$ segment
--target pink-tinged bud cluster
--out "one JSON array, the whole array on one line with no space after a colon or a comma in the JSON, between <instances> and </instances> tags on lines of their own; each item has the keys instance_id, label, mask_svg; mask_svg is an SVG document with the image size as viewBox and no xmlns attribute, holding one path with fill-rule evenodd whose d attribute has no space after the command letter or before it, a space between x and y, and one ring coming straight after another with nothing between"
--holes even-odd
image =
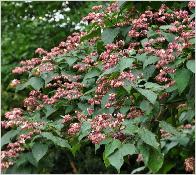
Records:
<instances>
[{"instance_id":1,"label":"pink-tinged bud cluster","mask_svg":"<svg viewBox=\"0 0 196 175\"><path fill-rule=\"evenodd\" d=\"M19 63L23 66L19 67L17 67L12 70L12 73L17 74L21 74L28 71L32 70L35 66L41 63L41 59L37 58L33 58L30 60L22 61Z\"/></svg>"},{"instance_id":2,"label":"pink-tinged bud cluster","mask_svg":"<svg viewBox=\"0 0 196 175\"><path fill-rule=\"evenodd\" d=\"M97 11L101 9L102 9L102 5L98 5L100 6L94 6L93 5L92 10Z\"/></svg>"},{"instance_id":3,"label":"pink-tinged bud cluster","mask_svg":"<svg viewBox=\"0 0 196 175\"><path fill-rule=\"evenodd\" d=\"M82 113L83 112L75 111L77 119L80 121L84 121L87 120L87 116Z\"/></svg>"},{"instance_id":4,"label":"pink-tinged bud cluster","mask_svg":"<svg viewBox=\"0 0 196 175\"><path fill-rule=\"evenodd\" d=\"M68 134L70 135L74 135L80 131L81 125L80 123L72 123L71 125L70 123L70 128L68 130Z\"/></svg>"},{"instance_id":5,"label":"pink-tinged bud cluster","mask_svg":"<svg viewBox=\"0 0 196 175\"><path fill-rule=\"evenodd\" d=\"M94 109L90 108L87 108L88 115L92 115L94 113Z\"/></svg>"},{"instance_id":6,"label":"pink-tinged bud cluster","mask_svg":"<svg viewBox=\"0 0 196 175\"><path fill-rule=\"evenodd\" d=\"M129 119L133 119L137 117L143 116L144 114L141 110L136 108L136 106L135 108L134 106L130 108L130 111L127 115L128 120Z\"/></svg>"},{"instance_id":7,"label":"pink-tinged bud cluster","mask_svg":"<svg viewBox=\"0 0 196 175\"><path fill-rule=\"evenodd\" d=\"M139 162L137 163L142 162L144 161L142 154L138 154L138 156L136 160L136 162Z\"/></svg>"},{"instance_id":8,"label":"pink-tinged bud cluster","mask_svg":"<svg viewBox=\"0 0 196 175\"><path fill-rule=\"evenodd\" d=\"M23 110L19 108L15 108L10 112L6 112L5 114L5 118L6 118L10 120L17 119L21 119L21 118L23 114Z\"/></svg>"},{"instance_id":9,"label":"pink-tinged bud cluster","mask_svg":"<svg viewBox=\"0 0 196 175\"><path fill-rule=\"evenodd\" d=\"M167 77L168 73L174 74L176 70L172 68L166 67L164 67L164 68L160 70L160 72L155 78L156 81L162 83L167 83L166 86L167 87L169 87L175 84L175 81L174 81L170 78Z\"/></svg>"},{"instance_id":10,"label":"pink-tinged bud cluster","mask_svg":"<svg viewBox=\"0 0 196 175\"><path fill-rule=\"evenodd\" d=\"M23 130L27 131L27 133L19 135L19 136L15 142L13 143L9 143L6 148L8 148L4 151L1 151L1 168L4 169L8 168L9 166L13 164L8 160L11 158L17 157L18 156L20 152L24 151L23 145L24 145L26 140L29 139L31 139L34 134L40 134L41 131L40 131L39 127L44 125L44 123L42 122L32 122L25 119L23 115L23 110L19 108L14 108L12 111L5 113L5 118L9 120L6 121L2 121L1 123L3 128L13 127L16 126Z\"/></svg>"},{"instance_id":11,"label":"pink-tinged bud cluster","mask_svg":"<svg viewBox=\"0 0 196 175\"><path fill-rule=\"evenodd\" d=\"M110 85L115 88L118 87L125 85L124 84L124 80L127 80L132 81L136 80L136 77L130 72L132 71L123 71L118 78L111 81Z\"/></svg>"},{"instance_id":12,"label":"pink-tinged bud cluster","mask_svg":"<svg viewBox=\"0 0 196 175\"><path fill-rule=\"evenodd\" d=\"M13 79L10 84L11 87L14 88L19 84L20 84L20 80L16 79Z\"/></svg>"},{"instance_id":13,"label":"pink-tinged bud cluster","mask_svg":"<svg viewBox=\"0 0 196 175\"><path fill-rule=\"evenodd\" d=\"M54 70L55 68L53 64L49 62L45 63L43 63L39 65L39 69L41 73L46 72L50 72Z\"/></svg>"},{"instance_id":14,"label":"pink-tinged bud cluster","mask_svg":"<svg viewBox=\"0 0 196 175\"><path fill-rule=\"evenodd\" d=\"M93 12L89 13L85 18L84 16L83 21L87 21L93 23L98 23L102 22L103 16L104 18L104 14L102 13L98 13Z\"/></svg>"},{"instance_id":15,"label":"pink-tinged bud cluster","mask_svg":"<svg viewBox=\"0 0 196 175\"><path fill-rule=\"evenodd\" d=\"M111 3L106 9L105 12L108 13L117 12L119 10L119 6L117 2L113 2L115 3Z\"/></svg>"},{"instance_id":16,"label":"pink-tinged bud cluster","mask_svg":"<svg viewBox=\"0 0 196 175\"><path fill-rule=\"evenodd\" d=\"M79 71L79 72L83 72L87 70L90 66L91 65L83 63L79 63L77 64L76 64L72 67L75 69Z\"/></svg>"},{"instance_id":17,"label":"pink-tinged bud cluster","mask_svg":"<svg viewBox=\"0 0 196 175\"><path fill-rule=\"evenodd\" d=\"M48 52L46 51L42 48L37 48L35 51L36 54L43 55L47 55Z\"/></svg>"},{"instance_id":18,"label":"pink-tinged bud cluster","mask_svg":"<svg viewBox=\"0 0 196 175\"><path fill-rule=\"evenodd\" d=\"M195 1L191 0L193 1L189 1L188 5L189 9L191 9L195 8Z\"/></svg>"},{"instance_id":19,"label":"pink-tinged bud cluster","mask_svg":"<svg viewBox=\"0 0 196 175\"><path fill-rule=\"evenodd\" d=\"M64 116L63 117L63 123L66 123L72 120L71 114L70 116L69 114Z\"/></svg>"},{"instance_id":20,"label":"pink-tinged bud cluster","mask_svg":"<svg viewBox=\"0 0 196 175\"><path fill-rule=\"evenodd\" d=\"M88 139L94 144L98 144L106 138L105 134L103 134L99 132L93 132L89 134Z\"/></svg>"},{"instance_id":21,"label":"pink-tinged bud cluster","mask_svg":"<svg viewBox=\"0 0 196 175\"><path fill-rule=\"evenodd\" d=\"M173 136L169 133L162 129L161 130L160 128L161 138L165 139L170 137Z\"/></svg>"},{"instance_id":22,"label":"pink-tinged bud cluster","mask_svg":"<svg viewBox=\"0 0 196 175\"><path fill-rule=\"evenodd\" d=\"M18 138L16 142L12 143L10 143L7 145L7 149L5 151L1 151L1 169L5 169L9 168L10 165L13 165L13 162L12 162L8 159L13 158L14 158L18 156L21 152L25 150L23 147L23 144L24 146L26 140L31 139L34 134L40 134L40 130L34 129L32 130L26 134L21 134Z\"/></svg>"},{"instance_id":23,"label":"pink-tinged bud cluster","mask_svg":"<svg viewBox=\"0 0 196 175\"><path fill-rule=\"evenodd\" d=\"M94 63L95 61L91 58L97 56L98 56L97 52L92 52L91 54L85 57L82 61L82 62L90 65Z\"/></svg>"},{"instance_id":24,"label":"pink-tinged bud cluster","mask_svg":"<svg viewBox=\"0 0 196 175\"><path fill-rule=\"evenodd\" d=\"M193 173L195 170L195 161L194 157L190 157L186 159L185 160L184 165L185 167L185 171L191 173Z\"/></svg>"}]
</instances>

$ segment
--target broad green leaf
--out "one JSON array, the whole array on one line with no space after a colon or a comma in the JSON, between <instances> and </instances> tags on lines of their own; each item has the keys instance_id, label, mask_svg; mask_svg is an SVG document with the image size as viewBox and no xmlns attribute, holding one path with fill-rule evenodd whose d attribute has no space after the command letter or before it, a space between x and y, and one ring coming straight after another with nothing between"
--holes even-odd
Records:
<instances>
[{"instance_id":1,"label":"broad green leaf","mask_svg":"<svg viewBox=\"0 0 196 175\"><path fill-rule=\"evenodd\" d=\"M138 153L137 152L135 146L132 144L126 143L128 144L122 144L122 145L119 150L121 152L122 156L131 155Z\"/></svg>"},{"instance_id":2,"label":"broad green leaf","mask_svg":"<svg viewBox=\"0 0 196 175\"><path fill-rule=\"evenodd\" d=\"M101 35L102 41L105 43L103 44L107 44L112 43L117 36L119 32L119 29L121 28L117 28L111 29L113 28L106 28L108 29L104 29Z\"/></svg>"},{"instance_id":3,"label":"broad green leaf","mask_svg":"<svg viewBox=\"0 0 196 175\"><path fill-rule=\"evenodd\" d=\"M128 124L128 126L127 124L123 132L124 133L130 135L132 135L138 132L138 128L139 129L136 125L132 124Z\"/></svg>"},{"instance_id":4,"label":"broad green leaf","mask_svg":"<svg viewBox=\"0 0 196 175\"><path fill-rule=\"evenodd\" d=\"M97 69L93 69L91 70L85 75L84 80L86 79L95 77L100 75L100 71L97 70Z\"/></svg>"},{"instance_id":5,"label":"broad green leaf","mask_svg":"<svg viewBox=\"0 0 196 175\"><path fill-rule=\"evenodd\" d=\"M58 73L50 72L43 72L45 73L41 74L41 76L44 80L45 81L45 85L47 85L53 78L54 77L58 75Z\"/></svg>"},{"instance_id":6,"label":"broad green leaf","mask_svg":"<svg viewBox=\"0 0 196 175\"><path fill-rule=\"evenodd\" d=\"M107 102L108 102L109 94L108 92L107 94L102 97L101 104L101 108L104 109Z\"/></svg>"},{"instance_id":7,"label":"broad green leaf","mask_svg":"<svg viewBox=\"0 0 196 175\"><path fill-rule=\"evenodd\" d=\"M150 29L149 29L147 33L147 37L149 38L153 36L157 35L157 34L154 30Z\"/></svg>"},{"instance_id":8,"label":"broad green leaf","mask_svg":"<svg viewBox=\"0 0 196 175\"><path fill-rule=\"evenodd\" d=\"M120 171L120 169L123 164L124 160L123 157L127 155L130 155L138 153L136 151L136 150L135 146L132 144L123 144L115 153L108 157L108 159L111 165L115 167L118 171L119 173Z\"/></svg>"},{"instance_id":9,"label":"broad green leaf","mask_svg":"<svg viewBox=\"0 0 196 175\"><path fill-rule=\"evenodd\" d=\"M145 60L146 58L147 60L147 54L145 53L141 54L142 55L138 54L134 57L139 61L144 62Z\"/></svg>"},{"instance_id":10,"label":"broad green leaf","mask_svg":"<svg viewBox=\"0 0 196 175\"><path fill-rule=\"evenodd\" d=\"M148 42L148 39L146 38L140 41L142 45L143 48L145 48L145 43Z\"/></svg>"},{"instance_id":11,"label":"broad green leaf","mask_svg":"<svg viewBox=\"0 0 196 175\"><path fill-rule=\"evenodd\" d=\"M84 122L83 122L81 127L80 132L78 139L79 141L90 133L91 126L90 122L86 121Z\"/></svg>"},{"instance_id":12,"label":"broad green leaf","mask_svg":"<svg viewBox=\"0 0 196 175\"><path fill-rule=\"evenodd\" d=\"M146 113L148 115L149 115L153 108L152 104L150 104L150 102L146 100L143 100L140 105L140 109Z\"/></svg>"},{"instance_id":13,"label":"broad green leaf","mask_svg":"<svg viewBox=\"0 0 196 175\"><path fill-rule=\"evenodd\" d=\"M169 29L173 26L171 25L163 25L159 27L160 29L165 30Z\"/></svg>"},{"instance_id":14,"label":"broad green leaf","mask_svg":"<svg viewBox=\"0 0 196 175\"><path fill-rule=\"evenodd\" d=\"M42 136L49 140L51 140L54 144L59 146L62 147L71 149L71 147L68 142L68 141L61 138L53 135L52 133L48 132L42 132L41 135Z\"/></svg>"},{"instance_id":15,"label":"broad green leaf","mask_svg":"<svg viewBox=\"0 0 196 175\"><path fill-rule=\"evenodd\" d=\"M27 81L26 83L20 84L19 83L16 87L16 92L20 91L24 89L29 85Z\"/></svg>"},{"instance_id":16,"label":"broad green leaf","mask_svg":"<svg viewBox=\"0 0 196 175\"><path fill-rule=\"evenodd\" d=\"M161 34L165 37L168 42L173 42L176 36L174 34L170 33L166 33L162 31L161 30Z\"/></svg>"},{"instance_id":17,"label":"broad green leaf","mask_svg":"<svg viewBox=\"0 0 196 175\"><path fill-rule=\"evenodd\" d=\"M159 124L160 127L167 132L175 135L178 134L177 130L172 126L168 123L164 121L160 121Z\"/></svg>"},{"instance_id":18,"label":"broad green leaf","mask_svg":"<svg viewBox=\"0 0 196 175\"><path fill-rule=\"evenodd\" d=\"M117 169L118 173L120 172L120 169L123 164L124 160L122 155L120 151L119 150L113 154L112 155L108 157L109 163Z\"/></svg>"},{"instance_id":19,"label":"broad green leaf","mask_svg":"<svg viewBox=\"0 0 196 175\"><path fill-rule=\"evenodd\" d=\"M152 64L156 63L159 59L158 57L154 56L151 56L147 57L144 61L143 65L143 69L147 66L151 64Z\"/></svg>"},{"instance_id":20,"label":"broad green leaf","mask_svg":"<svg viewBox=\"0 0 196 175\"><path fill-rule=\"evenodd\" d=\"M119 68L116 66L113 67L108 69L103 72L99 77L99 79L105 75L106 75L119 71Z\"/></svg>"},{"instance_id":21,"label":"broad green leaf","mask_svg":"<svg viewBox=\"0 0 196 175\"><path fill-rule=\"evenodd\" d=\"M156 70L154 65L150 65L146 67L143 69L144 78L147 80L151 77L152 77L153 73L154 75L155 70Z\"/></svg>"},{"instance_id":22,"label":"broad green leaf","mask_svg":"<svg viewBox=\"0 0 196 175\"><path fill-rule=\"evenodd\" d=\"M41 78L37 77L33 77L28 80L28 85L30 85L36 90L40 90L44 85L44 80Z\"/></svg>"},{"instance_id":23,"label":"broad green leaf","mask_svg":"<svg viewBox=\"0 0 196 175\"><path fill-rule=\"evenodd\" d=\"M164 158L163 154L158 151L154 149L152 149L151 148L150 153L148 164L148 168L154 173L155 173L161 168L163 164Z\"/></svg>"},{"instance_id":24,"label":"broad green leaf","mask_svg":"<svg viewBox=\"0 0 196 175\"><path fill-rule=\"evenodd\" d=\"M107 157L112 154L115 150L121 146L121 142L119 140L115 139L113 141L105 146L105 152L104 150L105 156L106 157Z\"/></svg>"},{"instance_id":25,"label":"broad green leaf","mask_svg":"<svg viewBox=\"0 0 196 175\"><path fill-rule=\"evenodd\" d=\"M46 105L44 106L45 110L44 113L45 111L45 117L48 117L49 116L57 110L53 108L52 105Z\"/></svg>"},{"instance_id":26,"label":"broad green leaf","mask_svg":"<svg viewBox=\"0 0 196 175\"><path fill-rule=\"evenodd\" d=\"M6 144L10 143L12 138L13 138L21 131L17 130L11 130L7 132L2 136L1 141L1 147L2 147Z\"/></svg>"},{"instance_id":27,"label":"broad green leaf","mask_svg":"<svg viewBox=\"0 0 196 175\"><path fill-rule=\"evenodd\" d=\"M76 62L78 58L76 57L68 57L67 59L66 57L66 62L67 62L69 66L71 66Z\"/></svg>"},{"instance_id":28,"label":"broad green leaf","mask_svg":"<svg viewBox=\"0 0 196 175\"><path fill-rule=\"evenodd\" d=\"M194 74L195 72L195 60L191 60L187 61L186 65L188 69L192 71Z\"/></svg>"},{"instance_id":29,"label":"broad green leaf","mask_svg":"<svg viewBox=\"0 0 196 175\"><path fill-rule=\"evenodd\" d=\"M178 87L178 92L181 94L187 86L189 82L191 75L190 71L184 68L177 70L174 76L174 79L176 83L177 89Z\"/></svg>"},{"instance_id":30,"label":"broad green leaf","mask_svg":"<svg viewBox=\"0 0 196 175\"><path fill-rule=\"evenodd\" d=\"M128 68L131 68L132 64L134 60L133 58L122 58L119 62L119 68L121 73L124 69Z\"/></svg>"},{"instance_id":31,"label":"broad green leaf","mask_svg":"<svg viewBox=\"0 0 196 175\"><path fill-rule=\"evenodd\" d=\"M155 103L157 98L157 94L150 90L138 88L135 89L142 94L144 96L153 104Z\"/></svg>"},{"instance_id":32,"label":"broad green leaf","mask_svg":"<svg viewBox=\"0 0 196 175\"><path fill-rule=\"evenodd\" d=\"M156 138L156 135L147 129L145 128L140 128L138 133L140 138L144 141L142 142L144 142L149 145L153 147L158 150L159 148L159 144Z\"/></svg>"},{"instance_id":33,"label":"broad green leaf","mask_svg":"<svg viewBox=\"0 0 196 175\"><path fill-rule=\"evenodd\" d=\"M156 83L146 82L148 83L144 83L146 84L144 85L146 89L149 89L153 91L159 91L164 90L164 87Z\"/></svg>"},{"instance_id":34,"label":"broad green leaf","mask_svg":"<svg viewBox=\"0 0 196 175\"><path fill-rule=\"evenodd\" d=\"M142 154L143 160L144 160L144 164L147 166L148 165L148 161L150 156L149 147L145 144L138 144L137 149L138 149L140 154Z\"/></svg>"},{"instance_id":35,"label":"broad green leaf","mask_svg":"<svg viewBox=\"0 0 196 175\"><path fill-rule=\"evenodd\" d=\"M36 160L38 163L40 159L47 153L48 149L48 145L40 143L35 143L33 146L32 151L33 156Z\"/></svg>"}]
</instances>

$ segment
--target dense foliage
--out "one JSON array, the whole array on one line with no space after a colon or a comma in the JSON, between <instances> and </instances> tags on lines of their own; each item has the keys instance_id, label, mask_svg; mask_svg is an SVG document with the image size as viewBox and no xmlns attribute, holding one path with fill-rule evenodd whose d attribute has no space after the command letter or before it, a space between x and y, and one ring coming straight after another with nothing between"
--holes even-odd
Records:
<instances>
[{"instance_id":1,"label":"dense foliage","mask_svg":"<svg viewBox=\"0 0 196 175\"><path fill-rule=\"evenodd\" d=\"M6 112L2 125L7 131L2 138L2 169L7 173L43 173L86 172L76 168L76 164L81 161L76 157L83 152L86 160L92 162L93 170L98 166L103 168L101 173L115 173L114 168L120 173L179 173L194 173L194 114L194 88L195 62L194 58L195 38L195 20L195 2L166 3L156 2L151 3L147 2L142 3L134 2L116 2L109 5L99 5L92 8L93 12L82 19L89 23L83 31L69 36L57 46L48 51L41 48L36 48L37 57L29 60L21 61L19 66L11 71L17 77L10 83L10 87L15 88L16 93L26 89L30 91L28 96L24 100L24 106L20 108L13 108L10 112ZM95 148L95 155L99 155L99 159L88 158L91 152L92 144ZM62 162L66 165L70 163L72 170L58 168ZM85 170L89 173L96 173L90 170ZM100 162L102 158L105 168Z\"/></svg>"}]
</instances>

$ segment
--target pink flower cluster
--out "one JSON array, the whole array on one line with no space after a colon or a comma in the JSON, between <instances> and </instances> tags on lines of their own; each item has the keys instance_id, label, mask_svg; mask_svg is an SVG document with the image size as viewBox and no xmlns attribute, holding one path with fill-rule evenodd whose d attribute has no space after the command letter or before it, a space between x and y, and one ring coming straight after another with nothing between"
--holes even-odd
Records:
<instances>
[{"instance_id":1,"label":"pink flower cluster","mask_svg":"<svg viewBox=\"0 0 196 175\"><path fill-rule=\"evenodd\" d=\"M23 66L19 67L17 67L12 70L12 73L17 74L21 74L28 71L32 70L35 66L41 63L41 59L37 58L33 58L30 60L22 61L19 63Z\"/></svg>"},{"instance_id":2,"label":"pink flower cluster","mask_svg":"<svg viewBox=\"0 0 196 175\"><path fill-rule=\"evenodd\" d=\"M9 119L7 120L9 121L2 121L1 123L3 128L13 127L15 126L19 127L23 130L27 131L27 133L19 135L19 136L15 142L13 143L9 143L6 148L7 148L6 150L2 151L1 152L1 168L4 169L8 168L9 166L13 164L9 159L18 156L20 152L24 151L23 145L24 145L26 140L29 139L31 139L34 134L40 134L41 130L40 131L39 127L45 124L42 122L31 122L25 119L23 115L23 110L19 108L14 108L12 111L5 113L5 118Z\"/></svg>"},{"instance_id":3,"label":"pink flower cluster","mask_svg":"<svg viewBox=\"0 0 196 175\"><path fill-rule=\"evenodd\" d=\"M164 68L160 70L160 72L155 78L156 81L162 83L167 83L166 86L167 87L169 87L173 85L174 83L175 85L175 81L170 78L166 77L168 74L169 73L173 74L173 72L174 74L176 70L172 68L166 67L164 67Z\"/></svg>"}]
</instances>

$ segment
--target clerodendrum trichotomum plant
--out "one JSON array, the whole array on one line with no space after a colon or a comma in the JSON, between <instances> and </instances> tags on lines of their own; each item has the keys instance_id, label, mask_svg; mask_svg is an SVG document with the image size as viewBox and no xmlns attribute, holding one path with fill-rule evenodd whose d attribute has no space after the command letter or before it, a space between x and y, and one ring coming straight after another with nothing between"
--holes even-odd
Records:
<instances>
[{"instance_id":1,"label":"clerodendrum trichotomum plant","mask_svg":"<svg viewBox=\"0 0 196 175\"><path fill-rule=\"evenodd\" d=\"M195 20L195 2L184 2L180 7L163 4L157 8L144 5L144 9L136 10L137 2L119 2L111 3L107 6L94 6L92 10L83 20L89 22L84 32L73 34L49 51L39 48L35 51L37 58L19 62L20 66L13 69L12 73L18 76L9 85L18 92L26 88L30 91L28 97L24 99L24 106L20 108L15 108L5 114L5 118L2 122L2 127L6 131L2 138L1 167L4 172L11 172L15 171L28 162L41 173L49 173L51 168L47 161L55 158L55 150L63 150L76 155L85 144L94 144L95 151L102 149L104 163L106 167L113 166L119 173L122 165L128 164L131 168L130 161L135 163L132 173L141 171L147 173L168 173L172 168L189 173L194 173L194 94L195 62L194 58L195 38Z\"/></svg>"}]
</instances>

